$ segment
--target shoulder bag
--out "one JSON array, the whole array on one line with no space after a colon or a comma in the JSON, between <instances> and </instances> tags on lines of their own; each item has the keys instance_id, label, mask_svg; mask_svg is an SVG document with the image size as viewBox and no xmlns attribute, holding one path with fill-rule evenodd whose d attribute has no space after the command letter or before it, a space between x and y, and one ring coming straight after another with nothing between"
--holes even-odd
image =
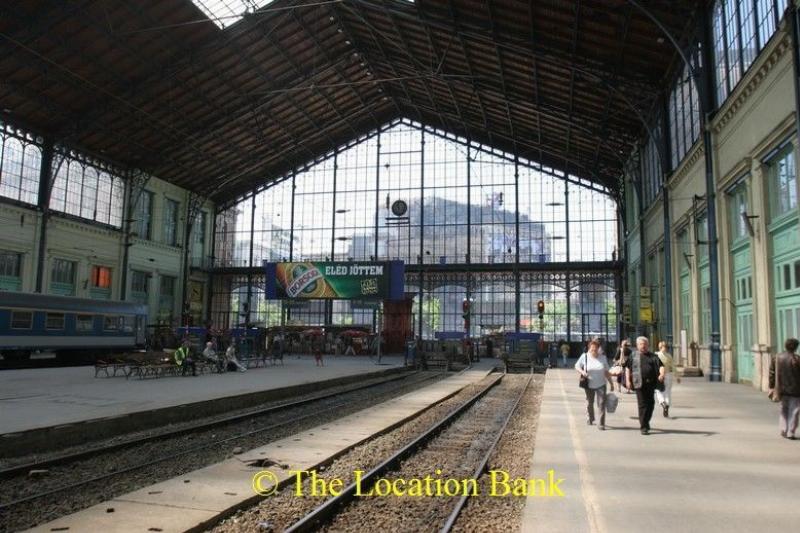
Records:
<instances>
[{"instance_id":1,"label":"shoulder bag","mask_svg":"<svg viewBox=\"0 0 800 533\"><path fill-rule=\"evenodd\" d=\"M781 401L781 397L779 379L779 353L775 358L775 387L769 392L768 397L771 401L776 403Z\"/></svg>"},{"instance_id":2,"label":"shoulder bag","mask_svg":"<svg viewBox=\"0 0 800 533\"><path fill-rule=\"evenodd\" d=\"M589 385L589 381L587 376L581 375L579 379L579 387L583 389L588 389ZM583 370L588 373L588 361L586 355L584 353L579 361L579 364L582 359L583 363Z\"/></svg>"}]
</instances>

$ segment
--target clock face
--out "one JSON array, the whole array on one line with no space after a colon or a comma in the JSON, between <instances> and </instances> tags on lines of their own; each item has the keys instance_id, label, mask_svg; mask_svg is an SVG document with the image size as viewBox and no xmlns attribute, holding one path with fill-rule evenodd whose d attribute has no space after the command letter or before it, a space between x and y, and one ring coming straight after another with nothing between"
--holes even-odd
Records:
<instances>
[{"instance_id":1,"label":"clock face","mask_svg":"<svg viewBox=\"0 0 800 533\"><path fill-rule=\"evenodd\" d=\"M391 210L394 215L399 217L405 215L408 209L406 202L402 200L397 200L391 205Z\"/></svg>"}]
</instances>

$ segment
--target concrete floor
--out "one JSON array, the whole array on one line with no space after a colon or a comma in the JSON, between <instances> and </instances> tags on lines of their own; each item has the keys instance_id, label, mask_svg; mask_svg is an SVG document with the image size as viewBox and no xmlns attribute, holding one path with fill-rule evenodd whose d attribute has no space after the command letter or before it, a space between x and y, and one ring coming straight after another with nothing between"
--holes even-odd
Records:
<instances>
[{"instance_id":1,"label":"concrete floor","mask_svg":"<svg viewBox=\"0 0 800 533\"><path fill-rule=\"evenodd\" d=\"M547 374L530 477L541 477L551 468L560 479L565 498L531 498L526 504L523 527L524 532L671 532L694 531L712 532L795 531L800 530L800 442L778 437L777 406L748 386L707 382L704 378L689 378L674 386L671 419L664 419L658 405L651 424L654 431L647 437L639 434L635 395L622 395L616 414L608 414L606 432L585 424L585 399L574 370L555 370Z\"/></svg>"},{"instance_id":2,"label":"concrete floor","mask_svg":"<svg viewBox=\"0 0 800 533\"><path fill-rule=\"evenodd\" d=\"M403 357L383 356L381 366L366 357L325 357L325 367L316 367L312 356L287 356L283 365L254 368L244 373L208 374L196 377L170 377L142 380L135 378L127 380L123 377L94 377L94 367L73 367L0 371L0 434L10 433L178 405L360 374L374 372L402 365Z\"/></svg>"}]
</instances>

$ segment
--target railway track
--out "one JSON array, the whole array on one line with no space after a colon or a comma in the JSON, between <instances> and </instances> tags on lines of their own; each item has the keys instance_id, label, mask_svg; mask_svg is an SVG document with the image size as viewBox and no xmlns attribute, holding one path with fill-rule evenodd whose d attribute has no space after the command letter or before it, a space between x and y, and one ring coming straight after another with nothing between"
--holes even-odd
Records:
<instances>
[{"instance_id":1,"label":"railway track","mask_svg":"<svg viewBox=\"0 0 800 533\"><path fill-rule=\"evenodd\" d=\"M295 400L274 404L267 407L249 410L232 415L220 417L215 417L206 421L161 432L157 434L147 435L64 454L54 454L48 458L9 466L0 469L0 481L21 474L26 474L32 470L39 470L88 458L104 453L110 453L148 442L153 442L159 439L168 439L254 418L269 415L293 408L300 407L348 393L364 390L389 383L407 379L417 373L393 376L368 383L338 389L334 392L327 392ZM434 378L430 375L425 380Z\"/></svg>"},{"instance_id":2,"label":"railway track","mask_svg":"<svg viewBox=\"0 0 800 533\"><path fill-rule=\"evenodd\" d=\"M467 502L468 496L457 498L404 498L401 512L387 516L382 497L361 497L372 490L376 481L384 479L417 479L434 471L447 472L448 477L479 481L533 379L529 377L515 376L508 385L501 383L505 375L499 375L491 380L466 401L454 408L411 442L392 453L376 466L346 487L340 494L325 501L284 530L293 533L326 530L335 531L361 530L378 520L388 530L427 530L438 529L444 533L452 530ZM419 524L410 524L415 515L419 516ZM450 508L449 513L441 513L444 508Z\"/></svg>"},{"instance_id":3,"label":"railway track","mask_svg":"<svg viewBox=\"0 0 800 533\"><path fill-rule=\"evenodd\" d=\"M11 531L41 522L35 515L51 519L114 496L104 487L115 487L120 479L127 481L115 493L131 490L130 479L139 479L134 485L143 486L177 474L174 465L184 466L177 470L190 471L224 458L235 445L247 448L249 440L264 444L263 435L268 433L270 441L293 428L329 416L334 417L347 410L359 410L363 405L365 391L371 401L386 399L416 388L442 374L414 373L410 375L395 376L373 382L233 415L154 435L149 435L92 449L5 468L0 473L3 500L0 504L0 531ZM75 480L45 490L31 491L29 473L49 469L46 479L60 479L63 472L67 472ZM122 465L118 467L104 465L92 466L101 459ZM38 503L55 508L43 513L36 512ZM178 450L147 457L153 449ZM166 468L163 473L141 474L159 467ZM65 498L79 501L71 505L58 505ZM91 494L82 500L78 496L83 490ZM78 474L68 471L72 468L79 470ZM16 482L17 490L10 488ZM205 459L197 462L197 456ZM273 420L279 414L281 419Z\"/></svg>"}]
</instances>

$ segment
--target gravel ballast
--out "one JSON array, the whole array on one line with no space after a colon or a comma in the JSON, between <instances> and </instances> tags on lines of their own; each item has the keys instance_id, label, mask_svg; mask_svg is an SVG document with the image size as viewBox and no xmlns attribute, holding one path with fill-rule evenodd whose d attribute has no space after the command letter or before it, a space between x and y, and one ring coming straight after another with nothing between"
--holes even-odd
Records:
<instances>
[{"instance_id":1,"label":"gravel ballast","mask_svg":"<svg viewBox=\"0 0 800 533\"><path fill-rule=\"evenodd\" d=\"M527 381L528 376L508 375L504 380L420 452L403 462L399 471L385 475L388 479L419 477L434 474L437 469L442 471L442 477L468 478L493 441L502 422ZM454 506L456 500L446 497L389 497L358 498L340 513L328 527L328 531L426 531L438 529ZM347 484L353 481L353 470L368 471L419 436L457 406L462 404L486 384L485 380L465 389L398 428L354 448L317 472L318 476L327 479L341 478ZM240 511L224 520L210 531L214 533L242 533L256 531L283 531L322 503L325 498L296 495L297 489L293 483L251 508ZM526 464L530 461L543 379L537 375L528 389L499 446L496 458L490 464L507 470L513 475L527 476ZM473 510L471 501L464 513L465 521L462 530L485 531L517 529L524 499L488 498ZM485 513L495 514L510 506L519 508L500 524L479 518ZM303 481L301 494L310 494L310 480Z\"/></svg>"}]
</instances>

